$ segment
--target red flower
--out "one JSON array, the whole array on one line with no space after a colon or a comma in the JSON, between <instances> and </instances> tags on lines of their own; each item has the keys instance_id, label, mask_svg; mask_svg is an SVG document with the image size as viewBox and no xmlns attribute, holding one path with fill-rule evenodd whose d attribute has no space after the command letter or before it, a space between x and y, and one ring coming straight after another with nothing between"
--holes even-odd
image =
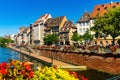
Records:
<instances>
[{"instance_id":1,"label":"red flower","mask_svg":"<svg viewBox=\"0 0 120 80\"><path fill-rule=\"evenodd\" d=\"M31 71L29 73L29 78L32 78L34 73Z\"/></svg>"},{"instance_id":2,"label":"red flower","mask_svg":"<svg viewBox=\"0 0 120 80\"><path fill-rule=\"evenodd\" d=\"M72 75L76 78L78 78L78 76L76 72L72 72Z\"/></svg>"},{"instance_id":3,"label":"red flower","mask_svg":"<svg viewBox=\"0 0 120 80\"><path fill-rule=\"evenodd\" d=\"M25 65L25 68L27 71L31 71L31 67L29 65Z\"/></svg>"},{"instance_id":4,"label":"red flower","mask_svg":"<svg viewBox=\"0 0 120 80\"><path fill-rule=\"evenodd\" d=\"M0 67L2 67L6 68L7 65L6 62L2 62L0 65Z\"/></svg>"},{"instance_id":5,"label":"red flower","mask_svg":"<svg viewBox=\"0 0 120 80\"><path fill-rule=\"evenodd\" d=\"M55 65L52 67L55 69L57 69L57 66Z\"/></svg>"},{"instance_id":6,"label":"red flower","mask_svg":"<svg viewBox=\"0 0 120 80\"><path fill-rule=\"evenodd\" d=\"M24 75L27 73L23 70L22 72L21 70L21 74Z\"/></svg>"},{"instance_id":7,"label":"red flower","mask_svg":"<svg viewBox=\"0 0 120 80\"><path fill-rule=\"evenodd\" d=\"M88 80L88 78L86 78L83 76L81 76L81 80Z\"/></svg>"},{"instance_id":8,"label":"red flower","mask_svg":"<svg viewBox=\"0 0 120 80\"><path fill-rule=\"evenodd\" d=\"M6 75L8 73L7 69L3 68L1 68L0 71L1 74Z\"/></svg>"}]
</instances>

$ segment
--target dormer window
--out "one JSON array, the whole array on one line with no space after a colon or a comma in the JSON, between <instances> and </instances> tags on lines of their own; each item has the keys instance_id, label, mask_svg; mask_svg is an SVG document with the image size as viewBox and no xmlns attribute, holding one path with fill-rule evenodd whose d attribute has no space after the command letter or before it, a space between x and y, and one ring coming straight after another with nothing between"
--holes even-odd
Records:
<instances>
[{"instance_id":1,"label":"dormer window","mask_svg":"<svg viewBox=\"0 0 120 80\"><path fill-rule=\"evenodd\" d=\"M99 11L100 11L100 8L96 9Z\"/></svg>"},{"instance_id":2,"label":"dormer window","mask_svg":"<svg viewBox=\"0 0 120 80\"><path fill-rule=\"evenodd\" d=\"M111 7L113 8L117 7L115 6Z\"/></svg>"},{"instance_id":3,"label":"dormer window","mask_svg":"<svg viewBox=\"0 0 120 80\"><path fill-rule=\"evenodd\" d=\"M119 2L116 2L116 4L119 4Z\"/></svg>"},{"instance_id":4,"label":"dormer window","mask_svg":"<svg viewBox=\"0 0 120 80\"><path fill-rule=\"evenodd\" d=\"M103 8L106 10L107 8L108 7Z\"/></svg>"}]
</instances>

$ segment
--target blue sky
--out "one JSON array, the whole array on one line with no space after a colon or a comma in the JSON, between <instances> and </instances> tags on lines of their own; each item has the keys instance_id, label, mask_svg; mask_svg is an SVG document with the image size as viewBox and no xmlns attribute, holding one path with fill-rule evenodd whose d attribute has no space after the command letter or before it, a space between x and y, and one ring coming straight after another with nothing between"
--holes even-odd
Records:
<instances>
[{"instance_id":1,"label":"blue sky","mask_svg":"<svg viewBox=\"0 0 120 80\"><path fill-rule=\"evenodd\" d=\"M51 17L64 16L64 15L66 16L68 20L74 21L74 23L81 17L85 10L88 10L86 11L91 12L93 10L94 6L99 4L110 3L111 0L4 0L0 0L0 36L2 36L12 34L16 34L21 26L28 26L32 23L42 15L46 13L49 13L53 16ZM119 2L119 0L112 0L114 2Z\"/></svg>"}]
</instances>

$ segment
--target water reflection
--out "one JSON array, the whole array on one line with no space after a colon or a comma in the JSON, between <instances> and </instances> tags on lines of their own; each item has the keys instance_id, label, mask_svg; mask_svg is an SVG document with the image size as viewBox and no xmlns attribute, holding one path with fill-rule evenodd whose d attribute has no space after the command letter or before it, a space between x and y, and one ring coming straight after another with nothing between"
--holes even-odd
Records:
<instances>
[{"instance_id":1,"label":"water reflection","mask_svg":"<svg viewBox=\"0 0 120 80\"><path fill-rule=\"evenodd\" d=\"M29 61L35 64L33 66L32 64L32 68L35 70L36 70L38 66L44 67L46 65L40 61L27 56L12 50L5 48L1 48L0 46L0 63L3 62L8 62L10 58L11 59L23 61ZM84 75L86 77L90 80L104 80L108 78L112 77L114 76L103 72L100 72L95 70L89 69L91 70L83 71L78 71L77 73L81 74L79 75Z\"/></svg>"},{"instance_id":2,"label":"water reflection","mask_svg":"<svg viewBox=\"0 0 120 80\"><path fill-rule=\"evenodd\" d=\"M0 63L3 62L9 62L11 60L16 60L25 61L29 61L35 64L33 65L32 65L34 69L37 69L35 68L39 66L44 67L45 66L44 63L42 63L39 61L27 56L28 55L24 55L21 53L19 53L10 49L0 47Z\"/></svg>"}]
</instances>

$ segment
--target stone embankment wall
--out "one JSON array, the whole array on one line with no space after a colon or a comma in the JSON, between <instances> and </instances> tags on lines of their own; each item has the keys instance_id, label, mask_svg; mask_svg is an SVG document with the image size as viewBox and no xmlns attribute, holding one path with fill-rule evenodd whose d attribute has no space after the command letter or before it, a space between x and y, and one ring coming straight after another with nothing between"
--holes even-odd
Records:
<instances>
[{"instance_id":1,"label":"stone embankment wall","mask_svg":"<svg viewBox=\"0 0 120 80\"><path fill-rule=\"evenodd\" d=\"M54 58L54 59L62 61L73 64L78 65L84 65L88 67L89 68L90 68L106 72L114 74L119 74L120 72L120 58L118 57L110 56L104 57L106 56L92 55L90 54L92 53L88 53L91 55L89 55L85 53L70 52L58 51L43 50L40 50L40 55L42 55L48 57Z\"/></svg>"}]
</instances>

